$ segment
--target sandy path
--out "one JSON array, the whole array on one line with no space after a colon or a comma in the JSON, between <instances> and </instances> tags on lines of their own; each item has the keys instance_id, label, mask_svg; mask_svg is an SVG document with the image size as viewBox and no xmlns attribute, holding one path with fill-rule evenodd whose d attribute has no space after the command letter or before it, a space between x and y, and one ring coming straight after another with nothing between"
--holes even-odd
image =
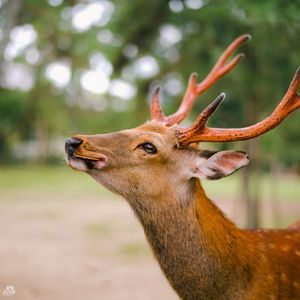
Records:
<instances>
[{"instance_id":1,"label":"sandy path","mask_svg":"<svg viewBox=\"0 0 300 300\"><path fill-rule=\"evenodd\" d=\"M120 300L149 299L178 299L166 281L146 244L142 230L125 201L119 200L77 199L73 201L28 201L13 203L1 203L0 220L0 286L1 292L0 299L16 299L25 300L29 299L58 300L71 299L75 300L90 299ZM8 285L14 285L17 294L11 297L3 296L2 291Z\"/></svg>"}]
</instances>

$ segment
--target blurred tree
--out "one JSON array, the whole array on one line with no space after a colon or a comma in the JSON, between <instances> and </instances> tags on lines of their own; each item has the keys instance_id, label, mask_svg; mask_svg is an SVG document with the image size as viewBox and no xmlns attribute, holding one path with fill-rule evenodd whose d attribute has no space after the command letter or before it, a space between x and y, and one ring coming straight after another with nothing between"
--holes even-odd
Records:
<instances>
[{"instance_id":1,"label":"blurred tree","mask_svg":"<svg viewBox=\"0 0 300 300\"><path fill-rule=\"evenodd\" d=\"M1 14L1 19L0 21L2 33L2 37L0 41L0 64L1 66L4 59L4 52L7 45L9 41L9 36L11 31L16 24L18 20L19 14L22 4L22 0L11 0L9 1L7 0L2 2L2 6L0 16Z\"/></svg>"},{"instance_id":2,"label":"blurred tree","mask_svg":"<svg viewBox=\"0 0 300 300\"><path fill-rule=\"evenodd\" d=\"M5 163L13 158L11 152L10 145L18 138L18 134L24 134L24 127L22 126L26 108L23 101L24 94L16 92L12 93L8 91L1 91L0 112L0 162Z\"/></svg>"}]
</instances>

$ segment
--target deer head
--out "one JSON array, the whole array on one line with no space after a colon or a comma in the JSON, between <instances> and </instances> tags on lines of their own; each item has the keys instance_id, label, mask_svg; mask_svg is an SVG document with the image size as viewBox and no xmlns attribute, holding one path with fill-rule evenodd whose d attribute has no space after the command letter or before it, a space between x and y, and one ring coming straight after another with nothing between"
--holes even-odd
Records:
<instances>
[{"instance_id":1,"label":"deer head","mask_svg":"<svg viewBox=\"0 0 300 300\"><path fill-rule=\"evenodd\" d=\"M221 56L215 66L203 81L196 83L197 75L193 73L190 77L187 90L178 110L170 116L165 116L161 110L159 98L160 93L158 88L152 96L151 112L152 120L138 127L108 134L90 135L76 135L66 141L67 164L74 169L85 172L109 189L129 199L134 199L142 197L146 199L161 199L167 191L173 193L183 199L187 199L189 190L193 187L194 178L205 179L218 179L229 175L248 164L249 159L246 153L239 151L226 151L214 152L200 149L196 143L204 141L219 142L243 140L253 138L270 130L276 126L290 113L300 106L300 96L296 93L300 82L300 69L298 69L284 97L271 115L261 122L246 128L230 129L210 128L206 126L207 121L225 97L225 93L218 96L199 116L193 125L188 128L179 127L180 123L187 117L192 108L194 101L215 82L235 67L245 55L239 54L227 63L229 56L243 43L249 39L249 35L243 35L231 43Z\"/></svg>"}]
</instances>

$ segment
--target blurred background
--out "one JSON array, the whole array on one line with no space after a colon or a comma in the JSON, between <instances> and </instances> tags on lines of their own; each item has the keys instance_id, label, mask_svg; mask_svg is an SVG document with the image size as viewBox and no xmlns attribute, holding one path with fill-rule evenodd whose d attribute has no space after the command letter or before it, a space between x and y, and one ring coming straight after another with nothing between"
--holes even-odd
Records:
<instances>
[{"instance_id":1,"label":"blurred background","mask_svg":"<svg viewBox=\"0 0 300 300\"><path fill-rule=\"evenodd\" d=\"M85 175L69 170L64 164L64 139L78 133L93 134L119 130L136 126L149 119L149 101L152 90L159 84L162 88L162 104L166 115L174 112L183 96L190 72L197 72L200 80L207 74L228 44L240 34L249 33L253 39L239 49L246 54L246 59L202 96L185 124L190 124L207 104L223 91L227 93L227 98L209 123L216 127L243 127L260 120L270 114L284 94L300 61L300 1L280 0L267 1L221 0L120 1L96 0L85 1L67 0L0 0L0 254L0 300L7 286L13 286L15 299L178 299L162 275L148 248L141 229L125 201L105 190ZM209 196L241 227L283 227L297 220L300 209L299 177L300 173L300 117L296 111L277 128L259 138L245 142L201 145L210 149L239 149L248 151L252 162L245 170L220 181L203 183Z\"/></svg>"}]
</instances>

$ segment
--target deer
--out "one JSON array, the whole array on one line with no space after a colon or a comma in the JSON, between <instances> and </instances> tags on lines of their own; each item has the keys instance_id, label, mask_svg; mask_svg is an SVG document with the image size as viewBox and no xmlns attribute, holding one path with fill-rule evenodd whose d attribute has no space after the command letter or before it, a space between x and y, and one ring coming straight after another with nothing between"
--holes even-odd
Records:
<instances>
[{"instance_id":1,"label":"deer","mask_svg":"<svg viewBox=\"0 0 300 300\"><path fill-rule=\"evenodd\" d=\"M208 198L201 184L201 180L216 180L230 175L249 163L249 158L246 152L233 150L219 151L204 150L199 146L202 142L230 142L251 139L261 135L276 127L291 113L300 107L300 96L297 91L300 83L300 66L297 70L283 98L271 114L261 121L251 126L239 128L215 128L207 126L207 122L225 98L224 92L202 111L193 124L185 128L179 125L188 116L196 99L217 81L235 67L245 56L241 53L229 59L238 47L250 39L250 35L242 35L233 41L222 54L206 78L198 84L196 72L191 75L182 101L177 111L168 117L163 113L160 102L160 88L156 89L152 96L151 107L151 120L135 128L110 133L91 135L76 135L66 140L65 147L68 167L86 173L109 190L122 196L126 199L140 222L153 253L167 279L180 298L186 300L247 299L300 299L300 222L284 229L240 229Z\"/></svg>"}]
</instances>

